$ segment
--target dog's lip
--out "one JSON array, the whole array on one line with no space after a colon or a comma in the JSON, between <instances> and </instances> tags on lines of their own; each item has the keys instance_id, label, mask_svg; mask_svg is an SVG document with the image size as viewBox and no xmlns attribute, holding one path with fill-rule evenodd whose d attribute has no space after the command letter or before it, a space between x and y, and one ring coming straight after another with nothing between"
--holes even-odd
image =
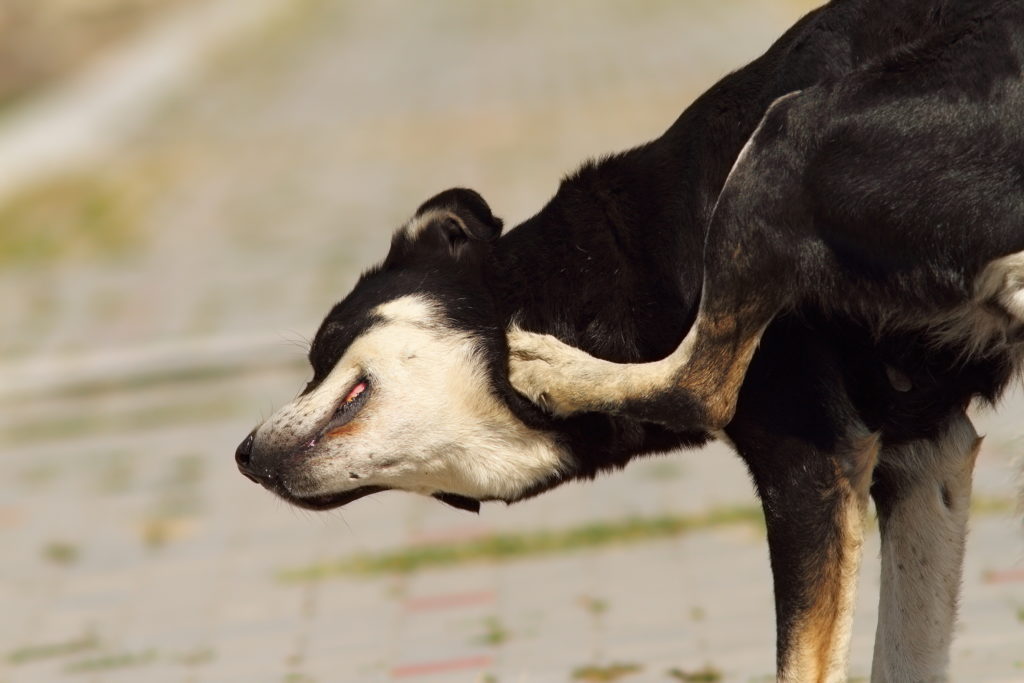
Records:
<instances>
[{"instance_id":1,"label":"dog's lip","mask_svg":"<svg viewBox=\"0 0 1024 683\"><path fill-rule=\"evenodd\" d=\"M343 506L360 498L391 489L387 486L373 485L365 485L344 491L329 493L308 495L298 494L292 491L284 478L275 475L263 477L256 480L263 487L291 504L307 509L318 511L327 510Z\"/></svg>"},{"instance_id":2,"label":"dog's lip","mask_svg":"<svg viewBox=\"0 0 1024 683\"><path fill-rule=\"evenodd\" d=\"M288 501L300 507L312 510L321 511L340 507L366 496L388 490L390 487L374 485L365 485L343 492L300 497L289 494L284 496Z\"/></svg>"},{"instance_id":3,"label":"dog's lip","mask_svg":"<svg viewBox=\"0 0 1024 683\"><path fill-rule=\"evenodd\" d=\"M338 404L324 426L300 449L295 453L295 457L300 457L314 450L324 438L350 422L361 410L371 395L372 385L368 377L361 374L355 381ZM360 498L390 489L386 486L366 485L340 492L305 496L292 493L284 482L276 478L261 482L264 486L296 506L312 510L327 510L343 506Z\"/></svg>"}]
</instances>

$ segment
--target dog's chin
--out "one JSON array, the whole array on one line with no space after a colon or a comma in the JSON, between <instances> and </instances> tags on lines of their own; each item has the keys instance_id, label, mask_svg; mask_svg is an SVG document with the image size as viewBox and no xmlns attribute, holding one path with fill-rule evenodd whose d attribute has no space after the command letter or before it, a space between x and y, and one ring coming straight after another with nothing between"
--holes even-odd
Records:
<instances>
[{"instance_id":1,"label":"dog's chin","mask_svg":"<svg viewBox=\"0 0 1024 683\"><path fill-rule=\"evenodd\" d=\"M284 490L277 490L278 495L291 504L306 509L318 511L328 510L340 507L366 496L388 490L390 488L383 486L372 486L368 485L342 492L312 496L298 496Z\"/></svg>"}]
</instances>

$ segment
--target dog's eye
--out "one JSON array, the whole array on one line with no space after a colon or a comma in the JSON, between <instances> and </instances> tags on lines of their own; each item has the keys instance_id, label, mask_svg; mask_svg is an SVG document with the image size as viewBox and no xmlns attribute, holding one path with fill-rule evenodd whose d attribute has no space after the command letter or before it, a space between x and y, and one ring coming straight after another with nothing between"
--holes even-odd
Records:
<instances>
[{"instance_id":1,"label":"dog's eye","mask_svg":"<svg viewBox=\"0 0 1024 683\"><path fill-rule=\"evenodd\" d=\"M338 430L352 420L366 403L369 395L369 380L361 378L352 388L338 406L332 419L326 430L327 436L335 436Z\"/></svg>"},{"instance_id":2,"label":"dog's eye","mask_svg":"<svg viewBox=\"0 0 1024 683\"><path fill-rule=\"evenodd\" d=\"M343 402L344 405L350 404L356 400L367 388L367 384L366 380L362 380L355 385L351 390Z\"/></svg>"}]
</instances>

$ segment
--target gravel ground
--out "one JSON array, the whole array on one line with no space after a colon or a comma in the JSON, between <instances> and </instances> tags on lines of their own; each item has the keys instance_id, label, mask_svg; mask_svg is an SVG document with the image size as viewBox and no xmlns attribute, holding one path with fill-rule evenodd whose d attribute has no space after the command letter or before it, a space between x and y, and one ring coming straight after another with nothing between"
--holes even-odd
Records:
<instances>
[{"instance_id":1,"label":"gravel ground","mask_svg":"<svg viewBox=\"0 0 1024 683\"><path fill-rule=\"evenodd\" d=\"M85 234L81 248L8 254L0 237L0 518L4 567L0 574L0 681L365 681L398 679L459 681L674 680L771 680L773 667L773 618L766 546L760 526L748 520L755 501L740 461L722 446L646 461L591 484L570 486L514 507L487 505L477 517L405 494L380 494L328 515L296 513L238 475L230 454L257 417L294 394L304 381L303 340L362 270L383 255L391 231L430 193L458 183L477 188L512 226L550 197L560 177L585 158L655 137L701 90L763 49L809 5L765 0L624 3L357 3L304 0L214 58L186 86L149 96L146 121L116 131L116 149L58 181L71 226L85 225L97 202L123 224L113 244ZM981 455L954 668L956 681L1024 681L1024 534L1014 509L1013 456L1021 450L1023 398L1015 395L996 413L978 417L988 437ZM337 563L357 555L400 551L405 559L498 532L522 535L661 515L692 521L692 531L668 538L402 573L344 574ZM865 552L851 669L854 677L868 674L877 597L877 534ZM4 230L54 204L55 180L17 199ZM330 575L313 581L310 566Z\"/></svg>"}]
</instances>

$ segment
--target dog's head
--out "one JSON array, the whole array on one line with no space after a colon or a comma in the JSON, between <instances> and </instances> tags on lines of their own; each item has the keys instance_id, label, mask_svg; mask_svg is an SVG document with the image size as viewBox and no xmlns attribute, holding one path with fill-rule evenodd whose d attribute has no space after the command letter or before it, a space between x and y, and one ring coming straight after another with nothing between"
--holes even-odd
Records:
<instances>
[{"instance_id":1,"label":"dog's head","mask_svg":"<svg viewBox=\"0 0 1024 683\"><path fill-rule=\"evenodd\" d=\"M542 428L539 416L508 384L505 327L484 282L484 268L502 225L477 192L453 188L426 201L407 224L396 232L385 261L362 276L350 294L330 311L315 336L309 354L314 376L296 400L274 413L246 438L235 453L241 472L296 505L313 509L331 509L377 491L396 489L428 495L460 508L476 510L481 500L515 500L565 477L570 460L552 432Z\"/></svg>"}]
</instances>

